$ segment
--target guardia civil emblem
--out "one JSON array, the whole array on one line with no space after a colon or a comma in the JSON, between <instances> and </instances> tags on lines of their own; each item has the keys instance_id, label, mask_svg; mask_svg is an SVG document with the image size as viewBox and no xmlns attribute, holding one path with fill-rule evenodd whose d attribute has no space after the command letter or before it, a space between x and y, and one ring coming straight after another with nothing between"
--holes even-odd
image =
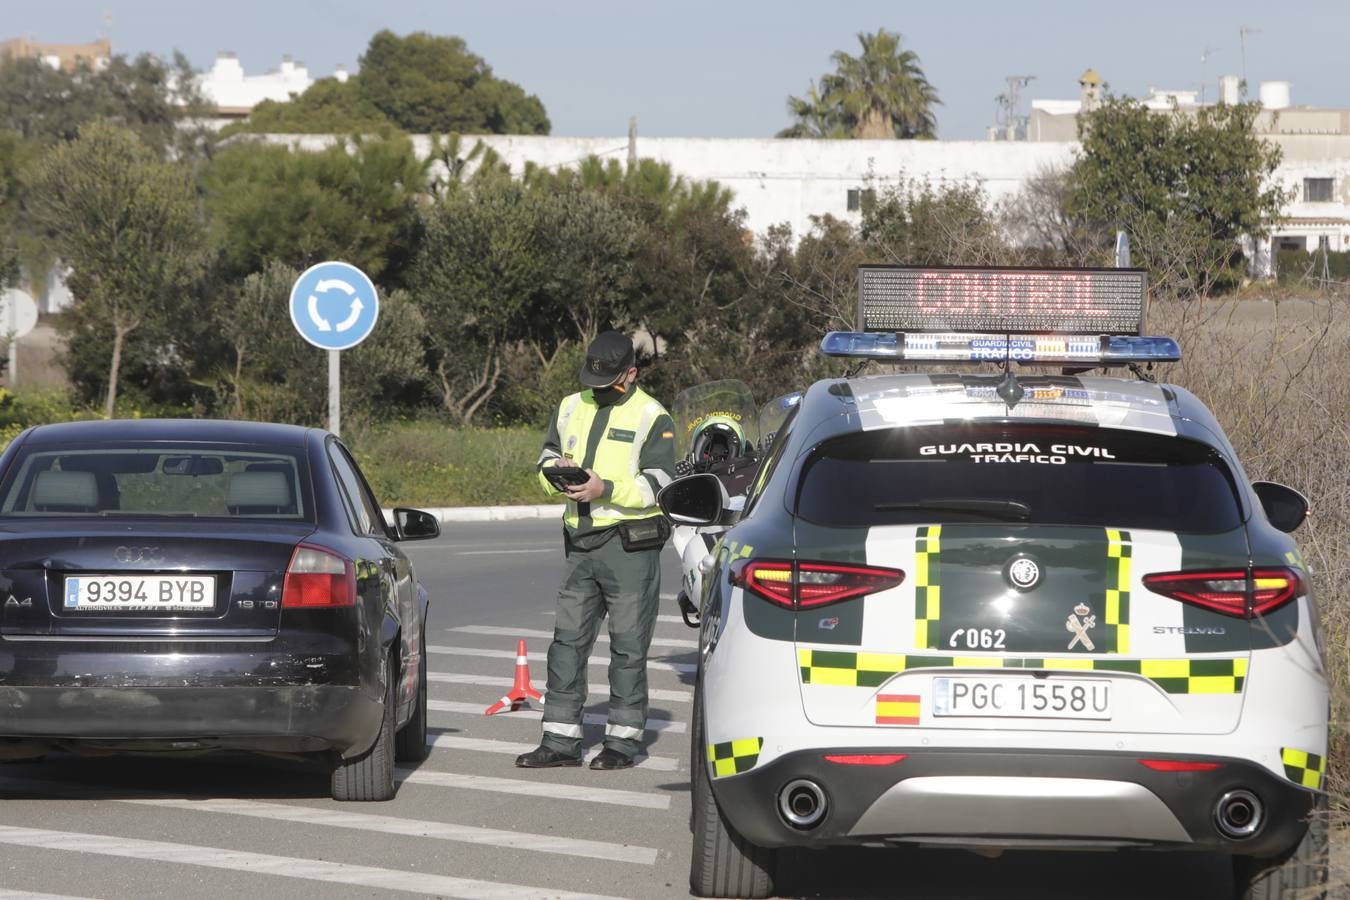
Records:
<instances>
[{"instance_id":1,"label":"guardia civil emblem","mask_svg":"<svg viewBox=\"0 0 1350 900\"><path fill-rule=\"evenodd\" d=\"M1096 616L1092 614L1090 607L1080 602L1074 607L1073 611L1066 620L1066 629L1074 635L1068 645L1070 650L1081 643L1084 649L1090 651L1095 650L1095 646L1087 631L1097 625Z\"/></svg>"}]
</instances>

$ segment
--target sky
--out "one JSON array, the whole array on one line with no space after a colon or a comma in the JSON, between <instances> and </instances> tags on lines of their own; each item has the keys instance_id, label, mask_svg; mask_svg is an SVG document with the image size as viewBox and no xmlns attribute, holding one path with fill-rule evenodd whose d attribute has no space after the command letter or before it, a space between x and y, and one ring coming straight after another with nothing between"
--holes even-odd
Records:
<instances>
[{"instance_id":1,"label":"sky","mask_svg":"<svg viewBox=\"0 0 1350 900\"><path fill-rule=\"evenodd\" d=\"M542 98L557 136L625 135L629 116L636 116L641 136L768 137L790 124L785 101L832 68L829 57L835 50L858 53L857 34L883 28L899 32L939 94L938 137L948 139L983 139L1008 75L1035 75L1023 98L1077 99L1079 74L1094 67L1114 92L1138 96L1150 88L1199 89L1214 100L1220 74L1242 74L1240 27L1246 27L1246 74L1254 96L1260 80L1290 81L1294 105L1350 107L1350 71L1345 62L1350 30L1350 1L1308 0L1284 8L1267 0L1132 0L1113 4L1035 0L916 2L909 0L741 0L662 2L594 0L214 0L0 0L0 39L23 36L46 42L81 43L108 34L116 53L169 55L180 49L198 69L209 68L219 50L235 52L249 75L276 68L285 53L307 64L313 77L328 75L341 63L354 70L371 35L380 30L458 35L501 76Z\"/></svg>"}]
</instances>

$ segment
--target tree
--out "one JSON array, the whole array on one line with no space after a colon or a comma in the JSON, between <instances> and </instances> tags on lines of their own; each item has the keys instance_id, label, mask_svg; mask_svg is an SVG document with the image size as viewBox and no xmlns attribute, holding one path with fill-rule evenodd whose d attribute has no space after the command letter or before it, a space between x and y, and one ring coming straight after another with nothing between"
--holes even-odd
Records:
<instances>
[{"instance_id":1,"label":"tree","mask_svg":"<svg viewBox=\"0 0 1350 900\"><path fill-rule=\"evenodd\" d=\"M242 132L282 134L344 134L373 133L394 127L392 122L378 109L361 95L355 79L350 77L345 83L331 77L317 80L308 89L286 101L264 100L253 108L246 120L228 126L222 133L225 137Z\"/></svg>"},{"instance_id":2,"label":"tree","mask_svg":"<svg viewBox=\"0 0 1350 900\"><path fill-rule=\"evenodd\" d=\"M508 178L487 178L453 186L423 214L423 241L410 281L410 292L425 319L431 369L443 409L461 424L469 424L500 387L504 353L522 334L522 322L548 271L539 250L540 196Z\"/></svg>"},{"instance_id":3,"label":"tree","mask_svg":"<svg viewBox=\"0 0 1350 900\"><path fill-rule=\"evenodd\" d=\"M401 37L385 29L373 36L360 62L360 72L356 79L361 96L402 129L415 133L509 133L548 134L550 125L541 102L514 83L495 78L489 65L480 57L468 51L466 43L459 37L435 36L420 32Z\"/></svg>"},{"instance_id":4,"label":"tree","mask_svg":"<svg viewBox=\"0 0 1350 900\"><path fill-rule=\"evenodd\" d=\"M205 201L214 235L225 255L226 278L241 278L248 273L262 271L270 259L300 269L325 259L342 259L358 266L374 278L397 283L416 246L417 199L426 189L427 169L415 156L410 139L400 133L343 139L316 153L247 139L218 153L204 174Z\"/></svg>"},{"instance_id":5,"label":"tree","mask_svg":"<svg viewBox=\"0 0 1350 900\"><path fill-rule=\"evenodd\" d=\"M1129 235L1134 256L1149 270L1156 290L1179 296L1196 296L1239 283L1245 273L1240 238L1262 239L1278 219L1287 196L1271 179L1280 160L1280 148L1254 134L1252 125L1261 108L1258 103L1220 104L1190 112L1156 113L1130 98L1108 97L1102 106L1080 118L1081 153L1073 168L1067 207L1071 214L1085 217L1105 234L1122 227Z\"/></svg>"},{"instance_id":6,"label":"tree","mask_svg":"<svg viewBox=\"0 0 1350 900\"><path fill-rule=\"evenodd\" d=\"M927 81L915 52L900 49L900 34L880 29L874 34L858 33L862 53L855 57L839 50L831 56L836 71L820 77L819 87L812 86L806 98L788 97L789 113L797 118L797 123L779 133L779 137L924 138L935 137L936 122L932 107L940 103L936 89Z\"/></svg>"},{"instance_id":7,"label":"tree","mask_svg":"<svg viewBox=\"0 0 1350 900\"><path fill-rule=\"evenodd\" d=\"M373 36L360 62L360 71L342 83L332 78L320 79L288 102L265 101L256 107L245 122L231 126L227 132L340 134L371 133L390 126L412 133L502 133L549 134L550 124L541 101L514 83L494 77L491 67L480 57L470 52L462 38L435 36L420 32L401 37L385 29Z\"/></svg>"},{"instance_id":8,"label":"tree","mask_svg":"<svg viewBox=\"0 0 1350 900\"><path fill-rule=\"evenodd\" d=\"M203 269L203 228L194 177L186 165L161 161L150 147L129 130L104 121L96 121L82 128L76 141L57 147L38 168L32 187L34 219L49 232L60 257L73 268L69 284L78 301L78 315L72 318L71 354L82 354L81 338L101 329L110 338L104 413L114 415L124 350L129 338L140 332L163 339L158 332L171 307L183 304Z\"/></svg>"},{"instance_id":9,"label":"tree","mask_svg":"<svg viewBox=\"0 0 1350 900\"><path fill-rule=\"evenodd\" d=\"M167 64L147 53L130 60L116 55L103 67L82 66L72 71L54 69L38 60L23 58L0 62L0 130L14 131L27 140L43 145L73 141L87 123L104 118L132 131L158 155L184 157L205 148L209 132L190 123L203 117L206 105L195 85L194 73L186 58L176 52L173 61Z\"/></svg>"}]
</instances>

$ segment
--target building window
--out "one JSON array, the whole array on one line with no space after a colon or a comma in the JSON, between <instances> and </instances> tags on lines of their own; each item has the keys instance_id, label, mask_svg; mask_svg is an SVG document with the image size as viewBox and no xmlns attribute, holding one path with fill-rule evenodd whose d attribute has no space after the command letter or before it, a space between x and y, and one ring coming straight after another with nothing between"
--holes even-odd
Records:
<instances>
[{"instance_id":1,"label":"building window","mask_svg":"<svg viewBox=\"0 0 1350 900\"><path fill-rule=\"evenodd\" d=\"M1330 235L1318 235L1318 252L1323 253L1328 253L1330 250Z\"/></svg>"},{"instance_id":2,"label":"building window","mask_svg":"<svg viewBox=\"0 0 1350 900\"><path fill-rule=\"evenodd\" d=\"M1333 202L1333 178L1304 178L1303 183L1303 201L1308 202Z\"/></svg>"},{"instance_id":3,"label":"building window","mask_svg":"<svg viewBox=\"0 0 1350 900\"><path fill-rule=\"evenodd\" d=\"M1306 238L1299 236L1275 236L1274 241L1275 251L1301 251L1306 252L1307 248L1307 243Z\"/></svg>"},{"instance_id":4,"label":"building window","mask_svg":"<svg viewBox=\"0 0 1350 900\"><path fill-rule=\"evenodd\" d=\"M874 189L858 189L856 188L847 190L847 210L851 212L856 212L871 208L875 201L876 193Z\"/></svg>"}]
</instances>

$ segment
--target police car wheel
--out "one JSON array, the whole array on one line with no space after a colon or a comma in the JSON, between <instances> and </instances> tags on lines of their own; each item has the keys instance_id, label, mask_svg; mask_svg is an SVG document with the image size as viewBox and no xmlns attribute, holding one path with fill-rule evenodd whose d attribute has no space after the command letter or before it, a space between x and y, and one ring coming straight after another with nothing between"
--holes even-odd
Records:
<instances>
[{"instance_id":1,"label":"police car wheel","mask_svg":"<svg viewBox=\"0 0 1350 900\"><path fill-rule=\"evenodd\" d=\"M1233 860L1236 891L1239 900L1323 900L1328 881L1329 847L1328 803L1326 795L1320 795L1314 805L1308 828L1303 839L1286 855L1272 859L1237 857Z\"/></svg>"},{"instance_id":2,"label":"police car wheel","mask_svg":"<svg viewBox=\"0 0 1350 900\"><path fill-rule=\"evenodd\" d=\"M413 711L407 723L397 732L396 743L396 761L416 762L423 761L430 755L427 743L427 674L425 640L424 634L419 657L419 681L417 694L414 700Z\"/></svg>"},{"instance_id":3,"label":"police car wheel","mask_svg":"<svg viewBox=\"0 0 1350 900\"><path fill-rule=\"evenodd\" d=\"M777 854L776 850L753 845L738 834L722 814L710 787L706 763L701 753L691 761L692 778L691 797L693 820L693 843L690 868L690 888L694 896L728 898L762 898L772 896L774 889L774 872ZM696 729L701 735L702 729L697 724Z\"/></svg>"},{"instance_id":4,"label":"police car wheel","mask_svg":"<svg viewBox=\"0 0 1350 900\"><path fill-rule=\"evenodd\" d=\"M382 722L374 744L361 755L348 759L338 759L331 777L331 796L336 801L387 801L395 796L394 772L396 699L396 674L391 664L387 663L390 667L386 679L386 694Z\"/></svg>"}]
</instances>

